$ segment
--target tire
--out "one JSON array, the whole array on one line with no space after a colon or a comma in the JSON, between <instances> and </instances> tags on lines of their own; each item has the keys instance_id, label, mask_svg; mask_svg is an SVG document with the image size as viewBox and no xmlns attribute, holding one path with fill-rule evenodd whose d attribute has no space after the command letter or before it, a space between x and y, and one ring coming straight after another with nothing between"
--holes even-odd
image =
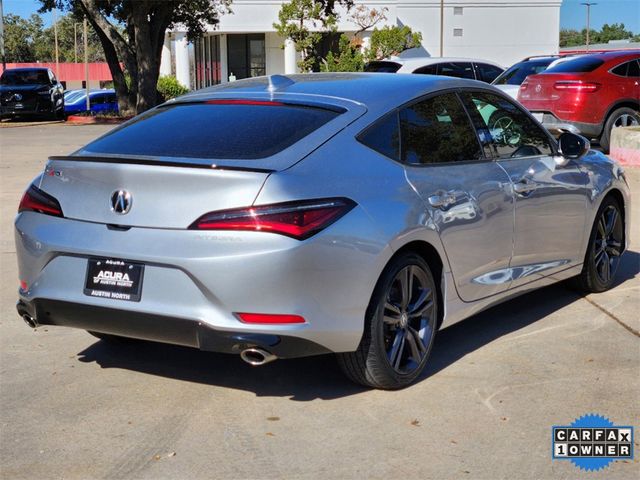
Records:
<instances>
[{"instance_id":1,"label":"tire","mask_svg":"<svg viewBox=\"0 0 640 480\"><path fill-rule=\"evenodd\" d=\"M356 383L369 387L384 389L398 389L408 386L423 372L432 349L438 323L438 294L431 270L423 258L413 253L406 253L392 260L383 272L376 286L366 313L365 325L362 339L356 351L337 354L338 362L345 375Z\"/></svg>"},{"instance_id":2,"label":"tire","mask_svg":"<svg viewBox=\"0 0 640 480\"><path fill-rule=\"evenodd\" d=\"M619 127L640 125L640 115L637 110L627 107L623 107L613 111L606 120L600 139L600 145L606 154L609 152L610 146L611 132L613 128Z\"/></svg>"},{"instance_id":3,"label":"tire","mask_svg":"<svg viewBox=\"0 0 640 480\"><path fill-rule=\"evenodd\" d=\"M588 293L598 293L608 290L613 286L615 275L619 265L624 243L625 227L620 205L613 197L609 196L604 199L598 211L592 228L581 274L575 279L579 289Z\"/></svg>"}]
</instances>

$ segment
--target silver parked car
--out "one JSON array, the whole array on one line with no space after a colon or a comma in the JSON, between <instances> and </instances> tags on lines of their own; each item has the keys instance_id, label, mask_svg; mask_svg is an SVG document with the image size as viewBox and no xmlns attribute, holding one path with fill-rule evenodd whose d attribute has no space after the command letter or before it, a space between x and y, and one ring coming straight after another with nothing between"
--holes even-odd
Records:
<instances>
[{"instance_id":1,"label":"silver parked car","mask_svg":"<svg viewBox=\"0 0 640 480\"><path fill-rule=\"evenodd\" d=\"M622 168L603 154L590 150L587 139L565 133L557 142L521 106L492 86L469 80L417 75L362 74L283 75L255 78L198 91L144 113L66 157L52 157L23 196L15 223L20 282L18 312L30 326L57 325L86 329L101 338L133 337L240 355L255 366L272 360L335 352L347 376L363 385L389 389L407 386L425 369L437 331L511 297L572 277L587 291L599 292L610 288L628 239L629 191Z\"/></svg>"}]
</instances>

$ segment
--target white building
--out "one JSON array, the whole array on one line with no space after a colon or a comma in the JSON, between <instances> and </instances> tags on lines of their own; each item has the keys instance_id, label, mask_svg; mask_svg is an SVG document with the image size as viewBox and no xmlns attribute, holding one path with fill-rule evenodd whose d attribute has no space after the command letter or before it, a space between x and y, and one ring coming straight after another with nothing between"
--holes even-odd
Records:
<instances>
[{"instance_id":1,"label":"white building","mask_svg":"<svg viewBox=\"0 0 640 480\"><path fill-rule=\"evenodd\" d=\"M232 6L233 13L222 16L218 25L210 29L210 33L193 45L188 44L185 32L177 28L166 36L162 59L161 74L175 74L179 81L190 88L201 88L209 85L228 81L230 74L238 79L254 76L296 72L297 57L293 44L284 41L275 31L272 24L277 21L282 0L234 0ZM443 52L446 57L469 57L494 61L506 67L528 56L558 53L559 43L559 19L562 0L444 0ZM372 9L387 8L385 21L377 25L407 25L422 35L422 47L418 54L428 56L440 56L440 0L372 0L355 2ZM357 29L346 11L341 11L338 31L350 33Z\"/></svg>"}]
</instances>

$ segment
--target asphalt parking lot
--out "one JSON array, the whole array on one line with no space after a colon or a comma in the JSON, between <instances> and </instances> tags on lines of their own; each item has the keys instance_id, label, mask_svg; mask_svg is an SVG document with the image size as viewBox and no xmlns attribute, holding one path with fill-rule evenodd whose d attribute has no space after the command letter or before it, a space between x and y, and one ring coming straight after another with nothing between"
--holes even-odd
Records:
<instances>
[{"instance_id":1,"label":"asphalt parking lot","mask_svg":"<svg viewBox=\"0 0 640 480\"><path fill-rule=\"evenodd\" d=\"M632 244L624 258L615 290L583 298L563 285L546 288L496 307L439 333L429 368L416 384L399 392L368 391L351 384L342 375L331 356L277 362L255 369L235 357L158 344L108 345L82 331L52 327L29 329L15 313L17 278L12 222L22 191L44 165L47 155L66 154L112 127L51 124L0 129L1 228L0 353L0 475L4 478L150 478L390 478L443 479L584 478L586 474L567 461L551 461L551 425L567 425L582 414L595 413L609 417L615 424L640 426L640 206L634 209ZM639 431L636 431L636 460L612 463L606 470L587 474L591 478L640 478ZM640 197L640 169L627 170L636 198Z\"/></svg>"}]
</instances>

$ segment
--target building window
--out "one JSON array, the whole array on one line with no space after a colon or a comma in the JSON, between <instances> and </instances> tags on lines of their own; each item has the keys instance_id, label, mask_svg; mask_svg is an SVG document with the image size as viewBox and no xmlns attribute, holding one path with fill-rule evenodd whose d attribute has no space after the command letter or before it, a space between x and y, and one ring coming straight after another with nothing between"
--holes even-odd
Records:
<instances>
[{"instance_id":1,"label":"building window","mask_svg":"<svg viewBox=\"0 0 640 480\"><path fill-rule=\"evenodd\" d=\"M261 34L239 34L227 35L228 70L229 75L233 75L238 79L261 76L266 75L265 38L264 32Z\"/></svg>"},{"instance_id":2,"label":"building window","mask_svg":"<svg viewBox=\"0 0 640 480\"><path fill-rule=\"evenodd\" d=\"M463 35L463 29L461 28L455 28L453 32L453 36L456 37L462 37Z\"/></svg>"},{"instance_id":3,"label":"building window","mask_svg":"<svg viewBox=\"0 0 640 480\"><path fill-rule=\"evenodd\" d=\"M195 77L196 89L204 88L221 82L220 51L220 43L218 34L217 35L205 36L195 42L194 46L195 66Z\"/></svg>"},{"instance_id":4,"label":"building window","mask_svg":"<svg viewBox=\"0 0 640 480\"><path fill-rule=\"evenodd\" d=\"M463 7L454 7L454 15L459 15L459 16L463 15Z\"/></svg>"}]
</instances>

